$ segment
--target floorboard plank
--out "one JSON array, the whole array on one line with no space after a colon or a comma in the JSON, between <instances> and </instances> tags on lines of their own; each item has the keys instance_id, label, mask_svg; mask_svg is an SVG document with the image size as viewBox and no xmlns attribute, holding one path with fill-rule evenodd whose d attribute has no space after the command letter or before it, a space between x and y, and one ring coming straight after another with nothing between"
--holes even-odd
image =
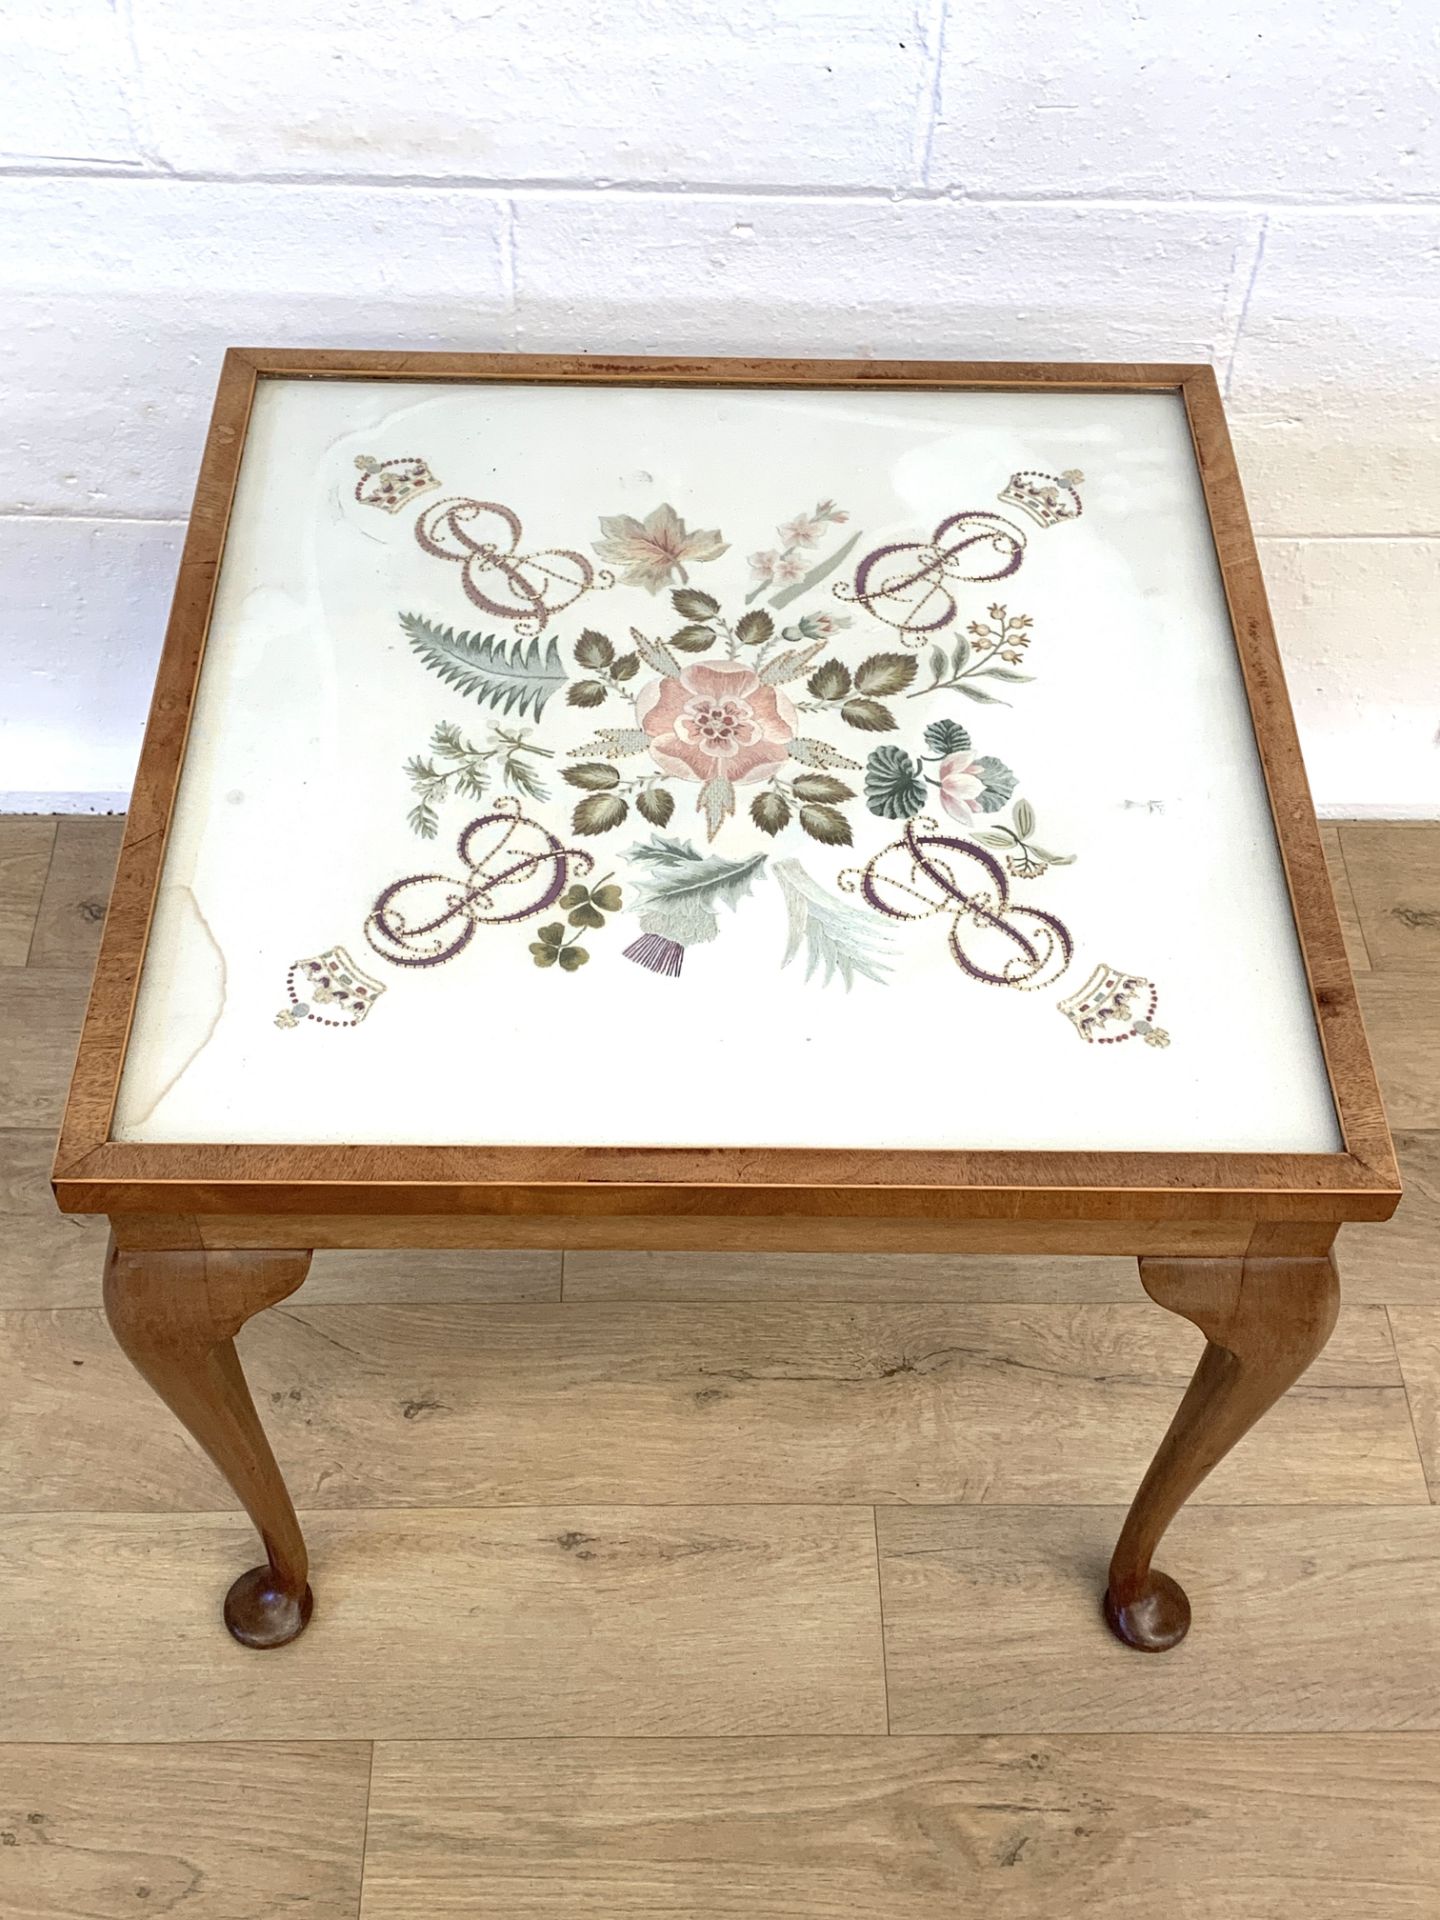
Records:
<instances>
[{"instance_id":1,"label":"floorboard plank","mask_svg":"<svg viewBox=\"0 0 1440 1920\"><path fill-rule=\"evenodd\" d=\"M1440 1298L1435 1304L1398 1306L1389 1311L1420 1452L1433 1498L1440 1499Z\"/></svg>"},{"instance_id":2,"label":"floorboard plank","mask_svg":"<svg viewBox=\"0 0 1440 1920\"><path fill-rule=\"evenodd\" d=\"M371 1751L368 1744L186 1746L0 1746L0 1908L8 1920L132 1920L134 1916L193 1915L203 1920L354 1920L359 1900Z\"/></svg>"},{"instance_id":3,"label":"floorboard plank","mask_svg":"<svg viewBox=\"0 0 1440 1920\"><path fill-rule=\"evenodd\" d=\"M17 967L26 965L56 833L55 820L47 818L0 817L0 966Z\"/></svg>"},{"instance_id":4,"label":"floorboard plank","mask_svg":"<svg viewBox=\"0 0 1440 1920\"><path fill-rule=\"evenodd\" d=\"M1127 1501L1179 1402L1203 1343L1193 1327L1149 1305L1061 1307L596 1305L282 1307L254 1319L240 1338L253 1389L298 1504L312 1507L599 1503L988 1502L999 1504ZM0 1440L16 1469L0 1505L79 1510L212 1509L230 1503L209 1463L130 1368L98 1313L0 1313ZM1328 1350L1196 1497L1217 1502L1428 1502L1385 1309L1377 1306L1346 1307Z\"/></svg>"},{"instance_id":5,"label":"floorboard plank","mask_svg":"<svg viewBox=\"0 0 1440 1920\"><path fill-rule=\"evenodd\" d=\"M48 1188L55 1138L49 1130L0 1131L0 1309L93 1307L99 1303L109 1225L102 1217L61 1215Z\"/></svg>"},{"instance_id":6,"label":"floorboard plank","mask_svg":"<svg viewBox=\"0 0 1440 1920\"><path fill-rule=\"evenodd\" d=\"M124 829L123 816L65 817L59 823L30 949L30 965L63 968L92 968L96 957Z\"/></svg>"},{"instance_id":7,"label":"floorboard plank","mask_svg":"<svg viewBox=\"0 0 1440 1920\"><path fill-rule=\"evenodd\" d=\"M1377 969L1423 972L1440 979L1440 821L1345 821L1338 827L1346 872L1371 965Z\"/></svg>"},{"instance_id":8,"label":"floorboard plank","mask_svg":"<svg viewBox=\"0 0 1440 1920\"><path fill-rule=\"evenodd\" d=\"M1440 1730L1440 1508L1209 1508L1191 1505L1173 1523L1157 1561L1186 1587L1195 1621L1181 1647L1161 1656L1137 1655L1110 1636L1099 1613L1108 1558L1124 1516L1122 1509L881 1509L878 1518L892 1731L899 1733L1066 1732L1338 1732Z\"/></svg>"},{"instance_id":9,"label":"floorboard plank","mask_svg":"<svg viewBox=\"0 0 1440 1920\"><path fill-rule=\"evenodd\" d=\"M1151 1920L1158 1911L1185 1920L1416 1920L1432 1915L1440 1870L1440 1737L1190 1739L1156 1736L1114 1738L666 1741L385 1745L377 1747L367 1851L364 1920L648 1920L948 1920L982 1914L986 1920Z\"/></svg>"},{"instance_id":10,"label":"floorboard plank","mask_svg":"<svg viewBox=\"0 0 1440 1920\"><path fill-rule=\"evenodd\" d=\"M1405 1192L1396 1214L1387 1222L1348 1225L1342 1229L1335 1249L1345 1299L1424 1305L1440 1302L1440 1132L1397 1132L1395 1142Z\"/></svg>"},{"instance_id":11,"label":"floorboard plank","mask_svg":"<svg viewBox=\"0 0 1440 1920\"><path fill-rule=\"evenodd\" d=\"M299 1642L262 1656L234 1644L220 1622L228 1582L258 1557L249 1526L229 1514L153 1517L82 1515L11 1518L0 1533L0 1739L97 1741L290 1740L647 1734L884 1733L886 1723L873 1517L866 1508L574 1509L302 1515L311 1548L315 1617Z\"/></svg>"},{"instance_id":12,"label":"floorboard plank","mask_svg":"<svg viewBox=\"0 0 1440 1920\"><path fill-rule=\"evenodd\" d=\"M916 1301L1029 1303L1134 1302L1144 1298L1134 1257L1029 1255L830 1254L581 1251L568 1251L564 1258L564 1297L568 1302L636 1300L690 1304L752 1300L889 1304Z\"/></svg>"},{"instance_id":13,"label":"floorboard plank","mask_svg":"<svg viewBox=\"0 0 1440 1920\"><path fill-rule=\"evenodd\" d=\"M0 969L0 1129L41 1129L58 1130L90 984L89 970L30 967Z\"/></svg>"},{"instance_id":14,"label":"floorboard plank","mask_svg":"<svg viewBox=\"0 0 1440 1920\"><path fill-rule=\"evenodd\" d=\"M1355 985L1391 1128L1404 1131L1440 1129L1440 977L1379 970L1358 977Z\"/></svg>"}]
</instances>

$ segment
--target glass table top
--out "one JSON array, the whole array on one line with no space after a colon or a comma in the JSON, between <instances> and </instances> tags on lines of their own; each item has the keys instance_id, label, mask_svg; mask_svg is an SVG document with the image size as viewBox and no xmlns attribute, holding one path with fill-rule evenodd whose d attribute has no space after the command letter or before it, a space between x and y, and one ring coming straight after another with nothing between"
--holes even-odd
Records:
<instances>
[{"instance_id":1,"label":"glass table top","mask_svg":"<svg viewBox=\"0 0 1440 1920\"><path fill-rule=\"evenodd\" d=\"M266 378L257 390L112 1133L118 1141L547 1144L1332 1152L1341 1147L1183 406L1178 394L667 389Z\"/></svg>"}]
</instances>

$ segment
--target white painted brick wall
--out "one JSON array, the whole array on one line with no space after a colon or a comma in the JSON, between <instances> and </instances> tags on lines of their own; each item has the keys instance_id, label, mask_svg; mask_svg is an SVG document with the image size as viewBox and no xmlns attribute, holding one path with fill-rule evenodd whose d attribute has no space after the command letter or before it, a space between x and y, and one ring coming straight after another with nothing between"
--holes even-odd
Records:
<instances>
[{"instance_id":1,"label":"white painted brick wall","mask_svg":"<svg viewBox=\"0 0 1440 1920\"><path fill-rule=\"evenodd\" d=\"M244 0L12 0L0 18L0 579L0 804L99 805L125 796L219 357L226 343L1212 359L1225 382L1318 799L1329 811L1440 812L1440 4L1421 0L1013 0L1004 8L926 0L639 0L619 12L574 0Z\"/></svg>"}]
</instances>

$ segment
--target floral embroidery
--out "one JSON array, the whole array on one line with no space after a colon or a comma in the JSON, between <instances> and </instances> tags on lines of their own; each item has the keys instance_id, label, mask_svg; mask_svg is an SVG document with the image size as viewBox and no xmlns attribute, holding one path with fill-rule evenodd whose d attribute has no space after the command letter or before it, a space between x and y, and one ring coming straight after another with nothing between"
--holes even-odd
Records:
<instances>
[{"instance_id":1,"label":"floral embroidery","mask_svg":"<svg viewBox=\"0 0 1440 1920\"><path fill-rule=\"evenodd\" d=\"M382 461L361 454L354 463L361 476L354 489L355 500L393 514L423 493L436 489L440 484L423 458L408 456Z\"/></svg>"},{"instance_id":2,"label":"floral embroidery","mask_svg":"<svg viewBox=\"0 0 1440 1920\"><path fill-rule=\"evenodd\" d=\"M604 515L592 550L615 570L604 572L571 548L523 553L520 517L499 502L453 497L428 506L413 523L420 549L456 565L467 598L513 633L459 631L417 612L399 615L413 657L448 689L497 715L479 736L444 718L403 768L413 796L408 825L424 840L438 838L441 812L457 799L473 808L456 841L460 871L406 873L382 888L363 924L369 947L391 967L423 971L458 957L481 926L524 927L535 968L574 975L591 961L590 936L623 911L639 925L623 956L665 980L680 976L688 948L708 946L767 889L787 931L775 963L820 986L889 985L905 927L936 920L957 971L983 985L1035 992L1059 980L1076 952L1067 921L1014 891L1076 860L1036 842L1037 815L1014 770L950 715L910 728L908 701L950 694L980 705L1004 705L993 684L1024 685L1034 622L999 601L958 629L966 587L1015 574L1027 552L1027 531L998 512L970 508L942 519L929 538L873 546L831 594L854 612L811 605L781 626L778 611L824 585L862 541L857 531L826 553L827 535L851 518L828 497L777 526L777 544L750 555L751 584L743 610L691 582L686 571L731 551L718 529L692 531L667 501L643 518ZM277 1026L359 1024L381 991L339 947L293 965ZM1087 1041L1105 1045L1136 1036L1164 1048L1152 982L1103 966L1061 1007ZM586 593L615 586L668 596L669 630L547 632ZM998 501L1043 529L1080 518L1079 474L1013 473ZM357 498L390 511L439 484L422 460L363 460ZM794 830L816 849L850 847L872 818L895 824L883 847L827 882L783 849ZM651 836L611 852L611 870L592 883L595 856L552 831L538 812L565 797L571 839L591 841L642 821ZM589 739L562 749L552 715L571 709L608 709ZM904 652L844 639L848 628L869 618L902 637ZM668 832L689 792L703 830L693 840ZM888 734L860 761L835 742Z\"/></svg>"},{"instance_id":3,"label":"floral embroidery","mask_svg":"<svg viewBox=\"0 0 1440 1920\"><path fill-rule=\"evenodd\" d=\"M620 584L642 587L654 594L677 579L683 584L687 579L685 564L713 561L729 550L718 530L688 532L683 520L668 503L660 505L643 522L630 515L601 516L602 539L591 544L597 555L616 564Z\"/></svg>"},{"instance_id":4,"label":"floral embroidery","mask_svg":"<svg viewBox=\"0 0 1440 1920\"><path fill-rule=\"evenodd\" d=\"M518 552L523 527L516 513L500 503L453 497L430 506L416 519L415 536L424 552L460 565L463 590L477 607L496 618L512 621L522 638L538 638L551 619L592 589L613 586L613 574L596 571L584 556L571 550L553 549L529 555ZM484 537L475 539L470 527L478 527Z\"/></svg>"},{"instance_id":5,"label":"floral embroidery","mask_svg":"<svg viewBox=\"0 0 1440 1920\"><path fill-rule=\"evenodd\" d=\"M275 1015L273 1024L282 1029L292 1029L308 1019L330 1027L356 1027L366 1018L377 998L385 992L385 986L360 971L343 946L336 945L317 957L296 960L289 968L286 981L288 1004Z\"/></svg>"},{"instance_id":6,"label":"floral embroidery","mask_svg":"<svg viewBox=\"0 0 1440 1920\"><path fill-rule=\"evenodd\" d=\"M776 586L784 590L772 596L772 604L779 607L816 585L839 565L858 540L857 534L829 558L818 563L810 563L806 556L822 539L826 526L847 523L850 514L837 508L834 501L827 498L819 501L811 514L798 514L777 528L782 547L755 552L748 557L753 585L746 601L752 601Z\"/></svg>"},{"instance_id":7,"label":"floral embroidery","mask_svg":"<svg viewBox=\"0 0 1440 1920\"><path fill-rule=\"evenodd\" d=\"M1154 1025L1159 993L1154 984L1142 976L1126 974L1101 962L1075 994L1056 1003L1086 1041L1100 1045L1115 1044L1141 1036L1149 1047L1164 1048L1170 1044L1169 1032ZM1133 1004L1138 997L1144 1000L1144 1012L1136 1015Z\"/></svg>"}]
</instances>

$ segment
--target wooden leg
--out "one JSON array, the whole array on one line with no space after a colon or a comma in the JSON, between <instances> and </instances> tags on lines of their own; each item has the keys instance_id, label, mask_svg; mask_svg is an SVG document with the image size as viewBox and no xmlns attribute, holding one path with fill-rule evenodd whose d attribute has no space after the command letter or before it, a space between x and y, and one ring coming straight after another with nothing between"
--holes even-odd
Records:
<instances>
[{"instance_id":1,"label":"wooden leg","mask_svg":"<svg viewBox=\"0 0 1440 1920\"><path fill-rule=\"evenodd\" d=\"M1191 1608L1184 1592L1167 1574L1151 1569L1151 1559L1168 1525L1190 1494L1320 1353L1333 1330L1339 1306L1339 1285L1332 1256L1217 1260L1140 1258L1141 1281L1155 1302L1194 1321L1209 1341L1183 1400L1136 1495L1112 1558L1104 1615L1115 1634L1133 1648L1155 1652L1175 1646L1189 1629Z\"/></svg>"},{"instance_id":2,"label":"wooden leg","mask_svg":"<svg viewBox=\"0 0 1440 1920\"><path fill-rule=\"evenodd\" d=\"M226 1598L223 1616L232 1635L248 1647L270 1648L293 1640L310 1620L312 1604L305 1545L285 1483L263 1431L233 1343L233 1336L251 1315L295 1292L307 1275L311 1254L297 1251L121 1251L111 1242L105 1281L105 1307L110 1326L127 1357L203 1447L242 1502L260 1534L269 1561L237 1578Z\"/></svg>"}]
</instances>

